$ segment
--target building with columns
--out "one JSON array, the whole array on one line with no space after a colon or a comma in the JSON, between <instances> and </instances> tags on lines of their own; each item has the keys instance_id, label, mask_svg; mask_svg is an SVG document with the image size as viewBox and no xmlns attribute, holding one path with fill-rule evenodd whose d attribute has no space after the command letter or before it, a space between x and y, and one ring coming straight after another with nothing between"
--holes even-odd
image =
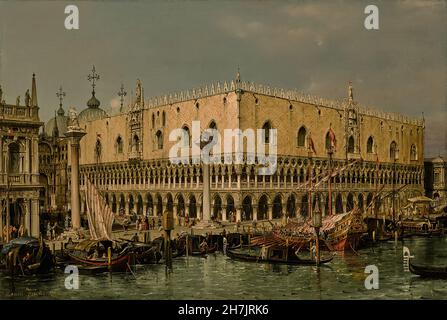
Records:
<instances>
[{"instance_id":1,"label":"building with columns","mask_svg":"<svg viewBox=\"0 0 447 320\"><path fill-rule=\"evenodd\" d=\"M375 191L381 189L385 192L399 189L397 205L405 204L407 198L424 194L424 158L423 154L424 120L364 107L355 100L351 85L345 100L332 101L299 93L295 90L284 90L242 81L239 74L232 82L216 83L195 89L145 100L141 81L137 82L135 93L127 107L118 114L110 115L98 110L100 102L93 96L87 109L81 112L80 124L86 133L80 143L81 212L85 212L84 177L89 177L102 192L113 211L147 213L160 216L165 209L172 209L176 218L186 215L200 218L202 214L202 167L196 164L173 164L169 159L169 150L178 142L169 140L170 133L177 128L183 128L191 136L193 121L200 121L200 130L215 128L222 134L224 129L277 129L277 171L272 175L259 175L260 163L246 160L251 155L245 152L242 164L211 164L211 212L218 219L227 220L232 212L237 220L264 220L308 215L308 182L310 177L316 177L316 182L329 173L339 170L349 162L356 162L331 179L331 208L329 204L329 181L320 183L311 196L320 198L323 214L344 212L358 206L363 209L372 201ZM378 204L380 213L391 214L391 198L385 198ZM266 134L261 142L266 148L274 137ZM309 143L314 145L315 152L309 157ZM234 159L234 154L222 154L222 158ZM330 132L335 135L333 146Z\"/></svg>"},{"instance_id":2,"label":"building with columns","mask_svg":"<svg viewBox=\"0 0 447 320\"><path fill-rule=\"evenodd\" d=\"M47 122L39 136L39 164L40 182L43 187L40 194L40 208L41 212L56 212L65 213L70 207L70 196L68 186L68 152L69 144L65 136L67 129L68 119L63 108L61 99L59 107L54 117Z\"/></svg>"},{"instance_id":3,"label":"building with columns","mask_svg":"<svg viewBox=\"0 0 447 320\"><path fill-rule=\"evenodd\" d=\"M439 157L429 158L425 159L425 183L426 195L429 197L440 200L445 201L447 200L447 157L437 156Z\"/></svg>"},{"instance_id":4,"label":"building with columns","mask_svg":"<svg viewBox=\"0 0 447 320\"><path fill-rule=\"evenodd\" d=\"M24 103L20 104L20 96L17 97L15 104L6 103L3 98L4 94L0 89L0 198L0 205L1 213L0 226L2 231L7 222L7 218L9 213L9 225L19 228L22 224L30 235L39 237L39 194L41 187L39 180L39 156L38 139L39 129L43 124L39 118L39 110L37 98L37 92L35 75L33 73L31 95L28 89L25 94Z\"/></svg>"}]
</instances>

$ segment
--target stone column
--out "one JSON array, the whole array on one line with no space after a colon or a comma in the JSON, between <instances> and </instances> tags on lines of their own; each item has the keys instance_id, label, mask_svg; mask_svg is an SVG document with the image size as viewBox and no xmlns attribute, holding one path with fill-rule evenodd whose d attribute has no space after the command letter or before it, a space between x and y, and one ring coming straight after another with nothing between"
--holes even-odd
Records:
<instances>
[{"instance_id":1,"label":"stone column","mask_svg":"<svg viewBox=\"0 0 447 320\"><path fill-rule=\"evenodd\" d=\"M175 202L173 204L173 209L174 223L175 225L179 225L178 208L178 204L179 203Z\"/></svg>"},{"instance_id":2,"label":"stone column","mask_svg":"<svg viewBox=\"0 0 447 320\"><path fill-rule=\"evenodd\" d=\"M185 217L186 215L190 218L191 218L190 213L190 204L189 202L185 202Z\"/></svg>"},{"instance_id":3,"label":"stone column","mask_svg":"<svg viewBox=\"0 0 447 320\"><path fill-rule=\"evenodd\" d=\"M30 235L34 237L39 238L40 233L39 208L39 201L38 199L34 199L32 200L31 211L31 226Z\"/></svg>"},{"instance_id":4,"label":"stone column","mask_svg":"<svg viewBox=\"0 0 447 320\"><path fill-rule=\"evenodd\" d=\"M227 215L226 213L227 207L226 205L222 205L222 221L226 221L225 222L227 221Z\"/></svg>"},{"instance_id":5,"label":"stone column","mask_svg":"<svg viewBox=\"0 0 447 320\"><path fill-rule=\"evenodd\" d=\"M3 164L4 160L3 151L3 136L0 135L0 184L3 184L4 175ZM0 220L0 225L2 225L2 223ZM0 229L3 230L3 229L4 228Z\"/></svg>"},{"instance_id":6,"label":"stone column","mask_svg":"<svg viewBox=\"0 0 447 320\"><path fill-rule=\"evenodd\" d=\"M33 137L32 139L33 151L31 155L32 155L32 164L33 162L31 173L32 174L31 181L35 184L39 184L39 167L38 148L38 139L37 137Z\"/></svg>"},{"instance_id":7,"label":"stone column","mask_svg":"<svg viewBox=\"0 0 447 320\"><path fill-rule=\"evenodd\" d=\"M257 218L258 207L257 205L253 205L252 207L253 211L253 220L255 221L259 220Z\"/></svg>"},{"instance_id":8,"label":"stone column","mask_svg":"<svg viewBox=\"0 0 447 320\"><path fill-rule=\"evenodd\" d=\"M26 198L24 202L25 208L25 217L24 226L28 234L29 235L30 235L31 227L31 206L32 208L31 204L30 206L31 200L27 199Z\"/></svg>"},{"instance_id":9,"label":"stone column","mask_svg":"<svg viewBox=\"0 0 447 320\"><path fill-rule=\"evenodd\" d=\"M272 220L273 218L273 204L268 204L268 220Z\"/></svg>"},{"instance_id":10,"label":"stone column","mask_svg":"<svg viewBox=\"0 0 447 320\"><path fill-rule=\"evenodd\" d=\"M69 139L71 147L71 204L72 226L75 231L81 227L80 210L79 183L79 151L80 147L79 142L82 137L86 134L82 129L78 128L71 129L65 134Z\"/></svg>"},{"instance_id":11,"label":"stone column","mask_svg":"<svg viewBox=\"0 0 447 320\"><path fill-rule=\"evenodd\" d=\"M236 206L236 222L241 221L241 206Z\"/></svg>"},{"instance_id":12,"label":"stone column","mask_svg":"<svg viewBox=\"0 0 447 320\"><path fill-rule=\"evenodd\" d=\"M203 216L202 221L206 223L210 221L211 214L210 213L210 171L209 164L207 164L203 163Z\"/></svg>"},{"instance_id":13,"label":"stone column","mask_svg":"<svg viewBox=\"0 0 447 320\"><path fill-rule=\"evenodd\" d=\"M126 199L125 200L125 214L128 215L130 214L130 199L128 198Z\"/></svg>"}]
</instances>

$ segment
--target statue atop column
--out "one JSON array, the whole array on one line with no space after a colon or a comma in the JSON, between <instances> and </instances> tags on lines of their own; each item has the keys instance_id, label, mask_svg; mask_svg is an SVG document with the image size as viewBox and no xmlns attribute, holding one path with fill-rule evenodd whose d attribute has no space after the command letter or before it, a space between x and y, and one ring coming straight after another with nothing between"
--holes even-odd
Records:
<instances>
[{"instance_id":1,"label":"statue atop column","mask_svg":"<svg viewBox=\"0 0 447 320\"><path fill-rule=\"evenodd\" d=\"M351 81L349 82L348 93L349 101L353 101L353 90L352 83Z\"/></svg>"},{"instance_id":2,"label":"statue atop column","mask_svg":"<svg viewBox=\"0 0 447 320\"><path fill-rule=\"evenodd\" d=\"M142 89L141 82L138 78L136 84L136 101L139 102L141 101L142 93Z\"/></svg>"},{"instance_id":3,"label":"statue atop column","mask_svg":"<svg viewBox=\"0 0 447 320\"><path fill-rule=\"evenodd\" d=\"M31 104L30 103L31 99L29 91L29 90L28 88L25 94L25 104L28 108Z\"/></svg>"},{"instance_id":4,"label":"statue atop column","mask_svg":"<svg viewBox=\"0 0 447 320\"><path fill-rule=\"evenodd\" d=\"M75 109L76 108L70 107L68 111L69 120L68 123L68 127L67 125L68 130L81 130L78 119L78 115Z\"/></svg>"},{"instance_id":5,"label":"statue atop column","mask_svg":"<svg viewBox=\"0 0 447 320\"><path fill-rule=\"evenodd\" d=\"M2 101L3 95L3 91L1 85L0 86L0 101Z\"/></svg>"},{"instance_id":6,"label":"statue atop column","mask_svg":"<svg viewBox=\"0 0 447 320\"><path fill-rule=\"evenodd\" d=\"M19 106L20 104L20 96L17 96L16 101L16 106Z\"/></svg>"}]
</instances>

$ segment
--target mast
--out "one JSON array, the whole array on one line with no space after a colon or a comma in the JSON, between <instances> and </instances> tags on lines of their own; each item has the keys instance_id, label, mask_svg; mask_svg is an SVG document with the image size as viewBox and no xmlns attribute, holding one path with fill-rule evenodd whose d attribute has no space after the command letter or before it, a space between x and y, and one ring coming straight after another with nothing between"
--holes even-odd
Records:
<instances>
[{"instance_id":1,"label":"mast","mask_svg":"<svg viewBox=\"0 0 447 320\"><path fill-rule=\"evenodd\" d=\"M328 190L328 207L329 215L332 215L332 191L331 187L332 173L332 147L330 147L328 151L329 157L329 171Z\"/></svg>"},{"instance_id":2,"label":"mast","mask_svg":"<svg viewBox=\"0 0 447 320\"><path fill-rule=\"evenodd\" d=\"M308 152L309 163L310 173L308 174L310 183L309 182L308 199L308 211L309 217L312 217L312 181L313 177L312 158L312 151L309 147Z\"/></svg>"}]
</instances>

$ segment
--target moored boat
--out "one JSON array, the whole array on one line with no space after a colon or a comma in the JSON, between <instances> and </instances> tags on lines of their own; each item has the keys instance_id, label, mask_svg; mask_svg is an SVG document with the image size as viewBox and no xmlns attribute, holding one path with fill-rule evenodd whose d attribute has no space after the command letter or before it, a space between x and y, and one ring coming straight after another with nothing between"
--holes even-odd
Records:
<instances>
[{"instance_id":1,"label":"moored boat","mask_svg":"<svg viewBox=\"0 0 447 320\"><path fill-rule=\"evenodd\" d=\"M308 265L315 265L317 260L310 258L305 258L301 256L291 247L275 245L257 246L250 245L235 249L228 249L227 252L228 257L237 260L253 262L261 262L279 264ZM331 256L329 257L324 257L320 260L320 264L329 263L334 258Z\"/></svg>"},{"instance_id":2,"label":"moored boat","mask_svg":"<svg viewBox=\"0 0 447 320\"><path fill-rule=\"evenodd\" d=\"M54 266L54 258L50 250L43 240L32 237L19 237L4 245L0 253L0 261L4 266L7 271L14 275L24 275L43 274L51 272Z\"/></svg>"},{"instance_id":3,"label":"moored boat","mask_svg":"<svg viewBox=\"0 0 447 320\"><path fill-rule=\"evenodd\" d=\"M131 251L131 247L126 245L122 246L117 242L106 240L85 240L78 243L73 249L64 251L68 258L65 262L65 264L73 263L81 268L90 267L103 268L103 270L122 272L127 271L134 262L135 261L134 256Z\"/></svg>"},{"instance_id":4,"label":"moored boat","mask_svg":"<svg viewBox=\"0 0 447 320\"><path fill-rule=\"evenodd\" d=\"M432 266L420 265L412 263L411 259L410 258L409 265L409 269L411 273L427 278L447 278L447 266Z\"/></svg>"}]
</instances>

